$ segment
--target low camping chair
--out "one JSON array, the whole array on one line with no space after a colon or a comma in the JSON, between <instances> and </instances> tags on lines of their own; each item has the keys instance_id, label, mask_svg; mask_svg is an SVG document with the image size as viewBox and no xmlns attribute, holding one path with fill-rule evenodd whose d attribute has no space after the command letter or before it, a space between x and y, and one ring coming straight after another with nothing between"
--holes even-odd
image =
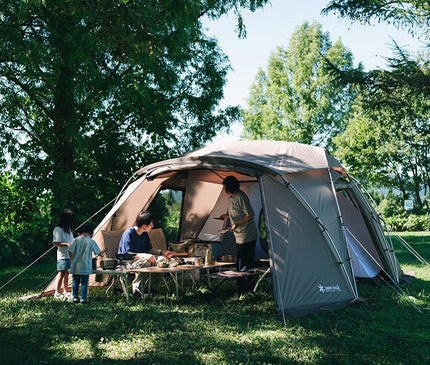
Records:
<instances>
[{"instance_id":1,"label":"low camping chair","mask_svg":"<svg viewBox=\"0 0 430 365\"><path fill-rule=\"evenodd\" d=\"M124 230L113 231L109 231L103 230L101 231L103 239L104 249L105 251L106 249L106 255L105 259L112 258L113 260L118 252L118 250L119 244Z\"/></svg>"},{"instance_id":2,"label":"low camping chair","mask_svg":"<svg viewBox=\"0 0 430 365\"><path fill-rule=\"evenodd\" d=\"M152 246L157 249L162 251L166 251L167 249L167 245L165 236L163 231L162 228L158 228L154 229L151 229L148 233ZM171 275L167 274L163 276L162 277L163 285L167 290L170 294L169 282L170 276Z\"/></svg>"},{"instance_id":3,"label":"low camping chair","mask_svg":"<svg viewBox=\"0 0 430 365\"><path fill-rule=\"evenodd\" d=\"M167 249L166 239L163 231L161 228L157 228L149 231L148 233L152 246L157 249L164 251L168 250Z\"/></svg>"}]
</instances>

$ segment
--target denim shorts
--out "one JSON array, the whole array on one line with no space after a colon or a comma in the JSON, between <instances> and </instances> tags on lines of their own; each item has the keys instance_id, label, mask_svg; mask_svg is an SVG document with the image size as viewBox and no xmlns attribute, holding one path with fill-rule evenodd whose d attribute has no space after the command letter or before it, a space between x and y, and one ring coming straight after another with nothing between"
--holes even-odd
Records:
<instances>
[{"instance_id":1,"label":"denim shorts","mask_svg":"<svg viewBox=\"0 0 430 365\"><path fill-rule=\"evenodd\" d=\"M59 259L61 260L57 260L57 271L65 270L69 270L70 269L71 261L70 259Z\"/></svg>"}]
</instances>

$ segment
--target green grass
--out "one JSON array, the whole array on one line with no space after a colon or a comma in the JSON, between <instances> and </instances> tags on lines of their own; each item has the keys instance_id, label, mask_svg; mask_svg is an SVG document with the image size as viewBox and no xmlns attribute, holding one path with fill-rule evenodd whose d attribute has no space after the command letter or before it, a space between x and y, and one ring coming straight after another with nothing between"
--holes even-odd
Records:
<instances>
[{"instance_id":1,"label":"green grass","mask_svg":"<svg viewBox=\"0 0 430 365\"><path fill-rule=\"evenodd\" d=\"M168 296L157 296L144 303L134 297L128 305L123 295L115 296L101 288L91 289L89 297L91 303L86 306L56 301L51 297L24 301L17 299L23 295L40 291L37 286L55 271L55 257L32 266L0 292L0 360L5 364L101 364L105 363L160 364L428 364L430 360L430 268L422 265L395 241L395 248L404 272L415 271L416 279L410 284L400 284L407 297L398 294L386 285L376 286L358 283L359 293L364 300L342 310L298 318L286 317L286 327L275 310L269 282L264 283L257 296L247 294L241 297L234 294L233 288L227 286L220 294L221 303L211 298L204 289L184 293L179 302ZM430 234L401 234L428 262L430 257ZM24 268L10 267L0 269L0 286ZM413 302L422 313L413 308L409 301Z\"/></svg>"}]
</instances>

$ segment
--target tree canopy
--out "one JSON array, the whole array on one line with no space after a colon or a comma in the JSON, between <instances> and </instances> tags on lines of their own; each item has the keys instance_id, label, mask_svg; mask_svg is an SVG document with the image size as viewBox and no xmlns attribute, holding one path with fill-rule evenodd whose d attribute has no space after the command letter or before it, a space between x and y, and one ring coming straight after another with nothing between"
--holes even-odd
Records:
<instances>
[{"instance_id":1,"label":"tree canopy","mask_svg":"<svg viewBox=\"0 0 430 365\"><path fill-rule=\"evenodd\" d=\"M428 38L430 29L430 10L427 2L419 0L411 0L407 1L397 0L331 0L322 12L324 14L331 12L337 13L342 17L348 17L354 20L364 23L371 23L372 21L385 22L402 28L414 35L419 35Z\"/></svg>"},{"instance_id":2,"label":"tree canopy","mask_svg":"<svg viewBox=\"0 0 430 365\"><path fill-rule=\"evenodd\" d=\"M392 187L401 191L404 199L414 197L415 207L423 208L422 196L426 197L429 190L428 178L430 169L429 165L430 151L428 122L430 115L430 67L428 53L412 54L401 48L394 41L392 58L387 59L388 65L386 70L377 69L366 72L362 70L346 73L334 67L339 81L345 85L349 84L359 85L364 92L358 110L359 116L351 122L344 137L339 137L336 142L340 147L339 156L356 170L360 169L359 165L354 163L351 158L359 160L363 169L379 171L377 175L370 173L371 182L384 182L386 186ZM429 30L430 9L427 3L420 1L332 0L323 12L333 11L361 22L384 21L395 25L416 36L421 37L429 45ZM371 149L371 160L361 158ZM367 148L362 143L366 143Z\"/></svg>"},{"instance_id":3,"label":"tree canopy","mask_svg":"<svg viewBox=\"0 0 430 365\"><path fill-rule=\"evenodd\" d=\"M363 88L359 101L354 106L355 113L349 122L344 134L336 137L335 142L337 148L336 155L341 158L343 162L349 166L353 174L370 183L382 186L395 188L401 192L404 200L414 197L415 205L419 208L423 207L422 195L426 196L430 189L429 181L430 163L430 132L428 122L430 115L430 100L428 96L413 90L409 87L389 87L386 83L377 88L369 89L366 94ZM430 69L427 61L416 61L421 73L428 74ZM382 73L381 77L386 77L390 74L382 71L373 71L377 74ZM392 69L392 73L397 72Z\"/></svg>"},{"instance_id":4,"label":"tree canopy","mask_svg":"<svg viewBox=\"0 0 430 365\"><path fill-rule=\"evenodd\" d=\"M227 107L224 111L216 108L223 95L223 88L230 63L214 41L203 34L200 18L204 15L214 19L235 8L240 21L240 8L255 9L264 5L268 0L182 1L142 1L104 0L92 2L74 1L14 0L0 3L0 108L1 118L0 143L6 157L2 161L2 168L15 171L19 176L25 176L33 188L40 192L51 191L55 207L74 206L83 209L79 202L110 196L133 170L155 159L164 158L201 145L212 138L219 129L226 128L238 115L238 107Z\"/></svg>"},{"instance_id":5,"label":"tree canopy","mask_svg":"<svg viewBox=\"0 0 430 365\"><path fill-rule=\"evenodd\" d=\"M215 40L205 35L201 22L203 16L216 19L232 10L237 17L239 36L244 36L245 30L241 15L243 9L255 10L265 5L269 0L163 0L128 1L122 0L79 1L75 0L11 0L0 3L0 144L0 169L3 176L10 172L3 185L16 184L16 191L26 192L25 200L32 201L43 199L45 209L51 210L52 220L56 220L61 209L67 207L74 209L80 222L114 197L132 172L153 161L178 155L187 150L200 147L239 118L239 107L218 108L230 63ZM16 221L28 219L28 215L15 216ZM31 209L41 206L36 204Z\"/></svg>"},{"instance_id":6,"label":"tree canopy","mask_svg":"<svg viewBox=\"0 0 430 365\"><path fill-rule=\"evenodd\" d=\"M357 93L348 86L343 86L330 74L327 60L334 64L340 69L347 72L353 69L353 56L343 45L340 40L332 43L328 33L323 32L321 25L316 23L305 23L292 34L288 48L278 47L276 51L272 53L268 63L267 71L259 70L254 83L251 88L248 100L248 107L244 112L244 134L246 138L284 140L324 146L330 146L333 136L343 131L351 107L351 103Z\"/></svg>"}]
</instances>

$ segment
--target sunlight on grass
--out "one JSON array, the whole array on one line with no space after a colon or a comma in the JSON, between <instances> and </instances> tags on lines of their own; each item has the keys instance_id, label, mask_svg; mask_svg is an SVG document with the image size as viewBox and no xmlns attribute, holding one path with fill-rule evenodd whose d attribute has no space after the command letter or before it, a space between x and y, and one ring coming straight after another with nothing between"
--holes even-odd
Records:
<instances>
[{"instance_id":1,"label":"sunlight on grass","mask_svg":"<svg viewBox=\"0 0 430 365\"><path fill-rule=\"evenodd\" d=\"M52 350L55 350L56 353L62 354L61 358L70 360L87 359L93 358L95 355L94 349L92 343L87 339L80 339L76 337L72 337L69 342L65 343L56 344L55 347L51 347Z\"/></svg>"},{"instance_id":2,"label":"sunlight on grass","mask_svg":"<svg viewBox=\"0 0 430 365\"><path fill-rule=\"evenodd\" d=\"M362 300L342 310L295 318L286 316L286 326L279 314L275 312L270 281L263 283L257 295L236 295L232 286L220 291L218 301L201 290L185 290L179 301L169 296L156 296L142 303L141 299L132 297L128 305L124 295L115 296L104 288L91 288L88 306L53 300L52 296L28 301L17 300L21 292L28 291L36 280L29 269L15 286L3 293L0 302L0 358L4 364L83 363L99 364L126 362L132 364L201 364L216 365L249 364L425 364L430 362L430 268L421 264L402 247L396 244L395 249L403 272L415 272L415 278L401 283L397 289L384 283L376 285L358 281L357 286ZM407 234L405 238L425 259L430 259L430 234L421 235ZM35 275L40 278L40 272L51 272L52 264L43 264ZM0 270L0 279L6 281L15 270L9 269L6 273ZM421 310L421 315L411 303Z\"/></svg>"},{"instance_id":3,"label":"sunlight on grass","mask_svg":"<svg viewBox=\"0 0 430 365\"><path fill-rule=\"evenodd\" d=\"M195 353L193 354L196 359L200 362L206 364L221 364L228 363L228 354L226 354L222 351L217 349L202 353Z\"/></svg>"},{"instance_id":4,"label":"sunlight on grass","mask_svg":"<svg viewBox=\"0 0 430 365\"><path fill-rule=\"evenodd\" d=\"M150 336L142 337L138 335L129 335L127 336L123 336L119 339L109 339L101 338L98 346L103 352L104 357L111 359L118 359L123 360L137 358L141 357L146 354L156 351L155 344L156 341L155 336Z\"/></svg>"}]
</instances>

